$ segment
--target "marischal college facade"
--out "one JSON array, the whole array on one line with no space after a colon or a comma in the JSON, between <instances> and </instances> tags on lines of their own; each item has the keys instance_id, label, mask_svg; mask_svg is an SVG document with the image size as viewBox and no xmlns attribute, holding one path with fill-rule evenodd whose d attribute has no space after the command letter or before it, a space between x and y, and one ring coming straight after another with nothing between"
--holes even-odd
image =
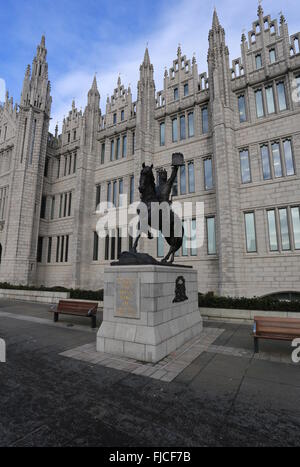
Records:
<instances>
[{"instance_id":1,"label":"marischal college facade","mask_svg":"<svg viewBox=\"0 0 300 467\"><path fill-rule=\"evenodd\" d=\"M259 296L281 293L298 294L300 289L300 109L297 88L300 84L300 33L290 36L285 18L281 15L280 24L264 13L259 5L258 16L247 36L242 35L241 57L230 63L224 31L215 10L209 35L208 72L199 74L195 58L191 61L182 54L180 46L171 68L165 71L163 90L156 93L152 66L147 49L140 70L137 101L133 102L130 88L125 88L119 80L112 97L107 100L106 115L101 114L99 93L95 79L89 92L87 105L83 113L77 110L74 102L68 116L64 121L61 135L49 133L51 96L44 36L31 66L26 71L20 105L15 107L8 95L0 113L0 282L93 289L102 289L104 268L122 252L130 247L130 239L110 236L100 240L95 232L97 220L96 207L100 201L112 201L117 205L120 194L128 194L128 203L139 199L138 182L142 164L153 165L155 170L166 168L170 174L172 152L184 153L186 165L181 168L173 194L173 200L205 203L205 242L199 250L182 247L175 261L198 269L199 291L236 296ZM143 239L141 249L159 258L168 251L162 240Z\"/></svg>"}]
</instances>

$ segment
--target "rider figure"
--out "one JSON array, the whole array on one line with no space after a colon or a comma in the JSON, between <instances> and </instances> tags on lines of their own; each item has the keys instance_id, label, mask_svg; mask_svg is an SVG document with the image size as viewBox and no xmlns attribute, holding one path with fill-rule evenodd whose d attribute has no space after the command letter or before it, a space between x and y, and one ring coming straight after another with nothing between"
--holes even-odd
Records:
<instances>
[{"instance_id":1,"label":"rider figure","mask_svg":"<svg viewBox=\"0 0 300 467\"><path fill-rule=\"evenodd\" d=\"M168 178L167 172L165 169L161 169L158 174L158 184L156 187L156 192L159 203L161 203L166 202L171 203L170 197L173 185L176 179L178 171L178 166L173 166L172 169L172 173L169 179Z\"/></svg>"}]
</instances>

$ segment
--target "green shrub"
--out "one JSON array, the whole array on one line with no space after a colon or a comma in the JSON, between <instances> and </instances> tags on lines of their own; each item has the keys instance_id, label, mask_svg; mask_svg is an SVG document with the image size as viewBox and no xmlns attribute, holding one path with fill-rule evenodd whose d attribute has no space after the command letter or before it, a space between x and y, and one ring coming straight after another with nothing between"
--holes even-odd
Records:
<instances>
[{"instance_id":1,"label":"green shrub","mask_svg":"<svg viewBox=\"0 0 300 467\"><path fill-rule=\"evenodd\" d=\"M242 298L223 297L217 296L211 293L203 295L199 293L199 307L208 308L238 309L245 310L277 311L292 312L300 312L300 301L285 301L276 299L269 297L264 297L260 298L258 297L250 298L240 297Z\"/></svg>"}]
</instances>

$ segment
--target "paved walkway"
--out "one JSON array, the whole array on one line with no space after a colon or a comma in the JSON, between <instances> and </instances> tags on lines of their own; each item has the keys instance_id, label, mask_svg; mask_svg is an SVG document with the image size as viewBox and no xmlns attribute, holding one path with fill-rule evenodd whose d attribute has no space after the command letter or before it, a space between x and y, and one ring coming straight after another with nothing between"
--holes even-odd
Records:
<instances>
[{"instance_id":1,"label":"paved walkway","mask_svg":"<svg viewBox=\"0 0 300 467\"><path fill-rule=\"evenodd\" d=\"M299 446L300 416L300 366L285 362L290 361L291 349L288 343L261 342L262 359L253 357L250 326L219 323L206 323L208 334L219 328L219 336L170 383L89 362L65 357L63 353L85 345L94 345L95 333L89 330L90 322L61 321L60 326L53 326L46 306L0 301L0 337L5 339L7 344L7 364L0 364L0 446L154 446L158 447L201 446Z\"/></svg>"}]
</instances>

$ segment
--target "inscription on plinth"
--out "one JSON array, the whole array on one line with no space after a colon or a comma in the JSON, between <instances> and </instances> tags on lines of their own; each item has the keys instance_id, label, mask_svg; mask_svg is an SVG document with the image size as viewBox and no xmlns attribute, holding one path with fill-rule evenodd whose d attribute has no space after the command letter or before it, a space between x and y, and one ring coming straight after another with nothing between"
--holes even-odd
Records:
<instances>
[{"instance_id":1,"label":"inscription on plinth","mask_svg":"<svg viewBox=\"0 0 300 467\"><path fill-rule=\"evenodd\" d=\"M119 277L116 279L115 290L115 317L125 318L140 319L140 284L138 279Z\"/></svg>"}]
</instances>

